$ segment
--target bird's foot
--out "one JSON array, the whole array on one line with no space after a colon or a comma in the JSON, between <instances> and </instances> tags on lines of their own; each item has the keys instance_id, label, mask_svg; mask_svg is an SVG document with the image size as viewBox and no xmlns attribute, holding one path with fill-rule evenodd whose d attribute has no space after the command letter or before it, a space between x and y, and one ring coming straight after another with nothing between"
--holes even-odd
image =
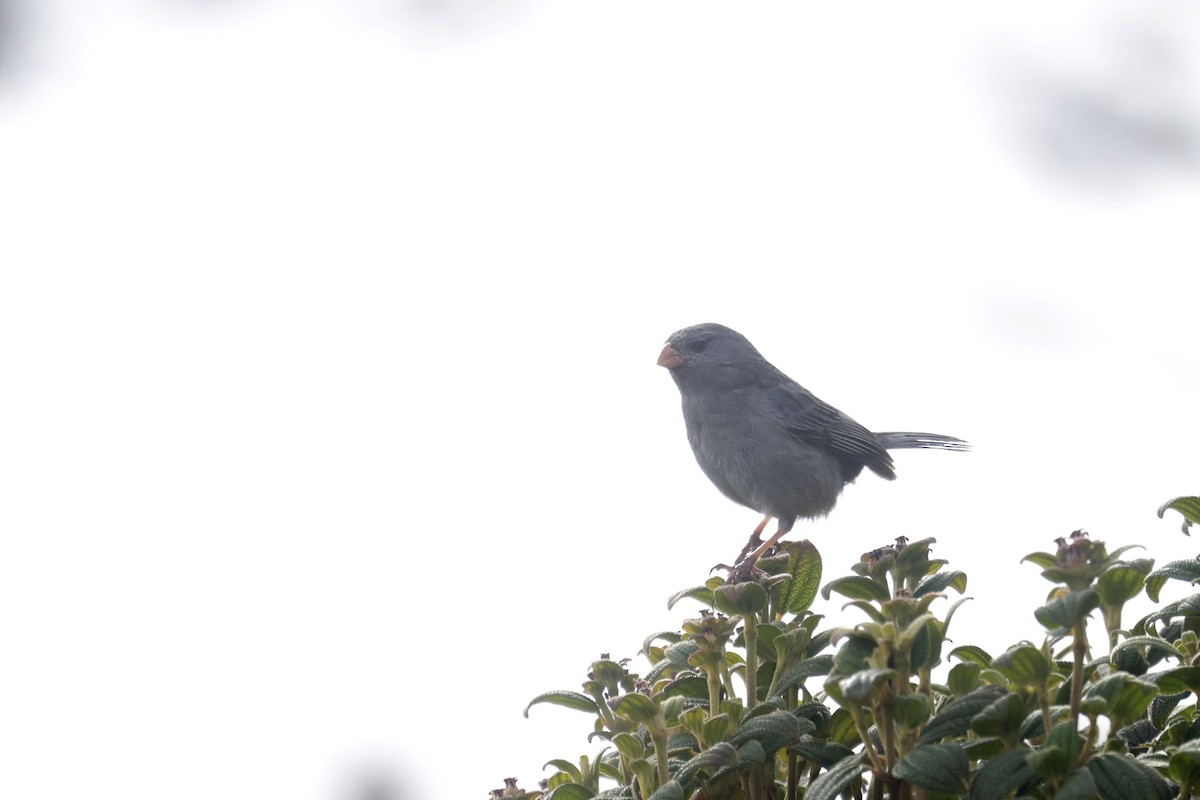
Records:
<instances>
[{"instance_id":1,"label":"bird's foot","mask_svg":"<svg viewBox=\"0 0 1200 800\"><path fill-rule=\"evenodd\" d=\"M756 567L757 558L747 558L739 561L731 570L729 576L729 583L736 584L756 580L764 576L766 573Z\"/></svg>"}]
</instances>

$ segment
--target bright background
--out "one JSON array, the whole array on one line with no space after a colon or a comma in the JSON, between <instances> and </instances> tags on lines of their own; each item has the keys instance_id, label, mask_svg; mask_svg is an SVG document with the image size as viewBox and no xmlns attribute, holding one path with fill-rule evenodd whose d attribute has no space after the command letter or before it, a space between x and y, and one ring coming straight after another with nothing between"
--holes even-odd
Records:
<instances>
[{"instance_id":1,"label":"bright background","mask_svg":"<svg viewBox=\"0 0 1200 800\"><path fill-rule=\"evenodd\" d=\"M417 799L484 797L510 774L534 788L546 759L596 753L584 714L525 702L546 689L576 689L598 654L634 657L646 633L676 627L698 607L664 602L737 554L757 516L724 500L699 473L685 442L675 386L653 363L667 334L695 321L717 320L744 332L771 361L874 430L931 430L971 439L973 454L898 453L898 482L863 477L829 519L796 527L820 546L829 580L896 534L937 537L934 555L969 573L971 601L956 616L950 637L998 650L1038 631L1032 612L1049 587L1021 557L1082 526L1112 545L1144 542L1159 561L1194 557L1197 547L1153 511L1171 496L1200 492L1196 307L1200 161L1200 10L1185 2L747 4L469 0L109 0L4 0L0 19L0 797Z\"/></svg>"}]
</instances>

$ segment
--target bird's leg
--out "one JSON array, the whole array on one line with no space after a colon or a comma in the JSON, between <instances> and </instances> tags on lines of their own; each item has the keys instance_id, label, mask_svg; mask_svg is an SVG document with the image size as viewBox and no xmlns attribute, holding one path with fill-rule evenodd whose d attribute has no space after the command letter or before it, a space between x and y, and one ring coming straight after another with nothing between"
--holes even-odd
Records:
<instances>
[{"instance_id":1,"label":"bird's leg","mask_svg":"<svg viewBox=\"0 0 1200 800\"><path fill-rule=\"evenodd\" d=\"M777 530L771 537L749 556L748 561L752 565L766 552L772 548L785 535L791 530L791 525L786 526L781 522Z\"/></svg>"},{"instance_id":2,"label":"bird's leg","mask_svg":"<svg viewBox=\"0 0 1200 800\"><path fill-rule=\"evenodd\" d=\"M748 553L757 548L762 542L761 535L771 518L770 516L765 516L754 530L746 545L740 554L735 563L740 563L745 560Z\"/></svg>"}]
</instances>

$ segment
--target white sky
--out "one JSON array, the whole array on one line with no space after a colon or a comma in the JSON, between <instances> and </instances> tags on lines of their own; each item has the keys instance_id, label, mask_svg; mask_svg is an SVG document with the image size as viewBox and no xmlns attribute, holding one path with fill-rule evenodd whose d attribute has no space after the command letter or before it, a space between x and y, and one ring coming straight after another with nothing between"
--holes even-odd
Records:
<instances>
[{"instance_id":1,"label":"white sky","mask_svg":"<svg viewBox=\"0 0 1200 800\"><path fill-rule=\"evenodd\" d=\"M835 6L504 2L231 2L42 0L10 5L0 81L0 485L1 797L353 798L372 780L404 799L482 797L510 774L535 787L545 760L596 754L584 714L524 703L550 688L576 689L599 652L634 657L644 636L697 613L664 600L736 555L757 517L723 499L699 473L685 442L675 386L653 362L668 332L706 319L737 327L798 381L875 430L933 430L973 440L972 454L899 453L896 483L863 477L828 520L796 526L822 549L828 581L894 535L937 536L935 553L971 577L950 637L998 651L1038 630L1031 614L1048 587L1020 557L1081 526L1114 545L1144 541L1158 561L1194 557L1196 546L1153 509L1174 495L1197 492L1196 249L1200 14L1181 3L996 4L992 11L950 3Z\"/></svg>"}]
</instances>

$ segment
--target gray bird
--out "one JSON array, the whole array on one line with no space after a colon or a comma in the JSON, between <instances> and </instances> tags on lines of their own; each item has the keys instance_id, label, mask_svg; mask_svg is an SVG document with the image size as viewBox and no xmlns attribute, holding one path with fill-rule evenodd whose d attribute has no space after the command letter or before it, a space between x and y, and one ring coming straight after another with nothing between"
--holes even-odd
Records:
<instances>
[{"instance_id":1,"label":"gray bird","mask_svg":"<svg viewBox=\"0 0 1200 800\"><path fill-rule=\"evenodd\" d=\"M865 467L888 481L896 477L889 449L967 450L970 445L957 438L935 434L906 432L874 433L815 396L768 362L744 336L720 324L704 323L676 331L669 338L656 363L668 369L682 395L682 407L688 439L700 467L721 492L734 501L764 515L738 561L749 567L792 528L797 519L827 516L845 485L855 479ZM778 520L778 531L764 544L760 537L771 517Z\"/></svg>"}]
</instances>

